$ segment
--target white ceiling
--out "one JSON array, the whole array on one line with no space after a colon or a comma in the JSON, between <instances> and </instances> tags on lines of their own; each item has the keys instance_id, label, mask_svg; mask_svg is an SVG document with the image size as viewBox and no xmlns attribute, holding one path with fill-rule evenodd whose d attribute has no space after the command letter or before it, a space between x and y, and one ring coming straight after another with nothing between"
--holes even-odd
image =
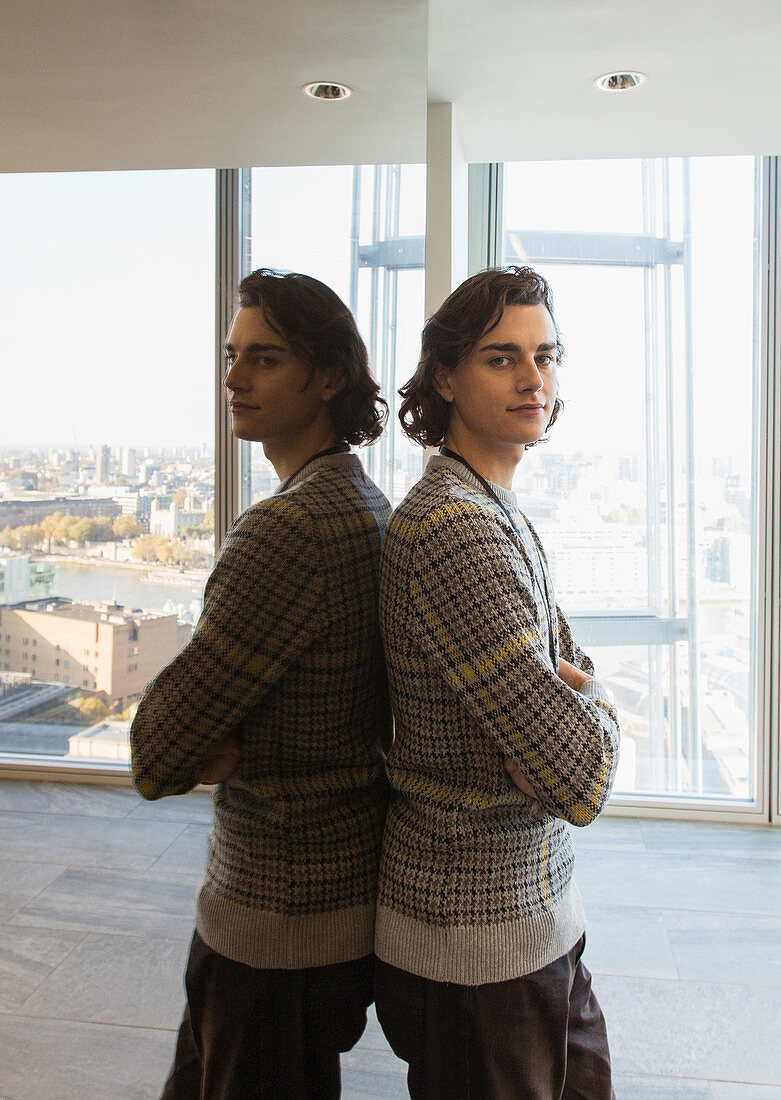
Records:
<instances>
[{"instance_id":1,"label":"white ceiling","mask_svg":"<svg viewBox=\"0 0 781 1100\"><path fill-rule=\"evenodd\" d=\"M0 0L6 10L0 34L0 170L105 169L140 167L216 167L272 164L365 163L425 160L426 38L427 13L423 0L277 0L36 0ZM316 80L339 80L354 87L353 97L341 103L312 101L301 93L302 84Z\"/></svg>"},{"instance_id":2,"label":"white ceiling","mask_svg":"<svg viewBox=\"0 0 781 1100\"><path fill-rule=\"evenodd\" d=\"M327 5L309 0L211 0L2 0L3 30L0 42L0 171L16 171L418 161L425 159L425 100L456 102L465 154L471 160L781 152L781 3L775 0L567 0L333 0ZM592 87L594 76L626 66L647 72L649 84L626 95L605 95ZM354 86L354 95L344 103L317 103L303 97L300 85L315 79L339 80Z\"/></svg>"},{"instance_id":3,"label":"white ceiling","mask_svg":"<svg viewBox=\"0 0 781 1100\"><path fill-rule=\"evenodd\" d=\"M462 138L467 159L475 161L630 156L781 153L781 2L773 0L495 0L430 0L429 57L429 98L460 103ZM608 71L634 69L648 74L648 85L623 93L603 93L594 88L593 79Z\"/></svg>"}]
</instances>

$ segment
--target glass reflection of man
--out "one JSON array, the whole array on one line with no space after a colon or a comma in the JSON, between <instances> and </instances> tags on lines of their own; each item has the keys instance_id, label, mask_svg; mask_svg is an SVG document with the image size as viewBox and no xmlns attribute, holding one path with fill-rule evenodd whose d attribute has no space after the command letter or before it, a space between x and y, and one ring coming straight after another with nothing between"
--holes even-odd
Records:
<instances>
[{"instance_id":1,"label":"glass reflection of man","mask_svg":"<svg viewBox=\"0 0 781 1100\"><path fill-rule=\"evenodd\" d=\"M214 825L185 979L188 1002L163 1097L241 1100L258 1097L321 1099L340 1096L340 1054L358 1042L372 997L373 931L377 869L387 794L382 765L391 723L376 606L380 542L391 509L349 446L378 438L386 414L352 315L331 289L307 276L259 269L241 282L239 307L225 342L226 388L235 436L261 442L282 483L275 494L240 514L227 536L205 590L204 609L190 644L146 687L131 728L132 766L137 789L147 799L185 793L200 781L215 782Z\"/></svg>"},{"instance_id":2,"label":"glass reflection of man","mask_svg":"<svg viewBox=\"0 0 781 1100\"><path fill-rule=\"evenodd\" d=\"M397 734L387 764L394 795L388 814L378 897L375 993L378 1017L395 1052L409 1064L409 1093L416 1100L498 1100L565 1097L607 1100L613 1095L605 1022L583 965L584 913L572 875L574 857L568 824L589 825L608 799L617 761L619 732L613 705L557 607L541 543L521 512L510 486L525 449L539 442L559 414L557 370L562 353L547 283L530 268L482 271L454 292L425 326L419 370L403 389L402 422L410 438L441 450L391 518L383 548L379 602Z\"/></svg>"}]
</instances>

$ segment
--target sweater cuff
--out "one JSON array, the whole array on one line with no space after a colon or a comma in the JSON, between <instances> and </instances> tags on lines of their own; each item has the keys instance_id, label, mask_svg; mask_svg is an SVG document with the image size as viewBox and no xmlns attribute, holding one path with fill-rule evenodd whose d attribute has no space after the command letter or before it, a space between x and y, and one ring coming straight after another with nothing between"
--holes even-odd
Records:
<instances>
[{"instance_id":1,"label":"sweater cuff","mask_svg":"<svg viewBox=\"0 0 781 1100\"><path fill-rule=\"evenodd\" d=\"M613 707L615 706L614 700L612 694L608 688L596 679L592 678L583 684L579 691L584 697L603 702Z\"/></svg>"}]
</instances>

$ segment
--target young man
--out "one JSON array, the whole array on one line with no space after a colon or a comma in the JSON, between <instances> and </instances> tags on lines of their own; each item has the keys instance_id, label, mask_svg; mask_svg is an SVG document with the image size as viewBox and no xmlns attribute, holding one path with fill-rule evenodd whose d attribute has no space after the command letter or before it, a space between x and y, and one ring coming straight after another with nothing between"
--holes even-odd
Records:
<instances>
[{"instance_id":1,"label":"young man","mask_svg":"<svg viewBox=\"0 0 781 1100\"><path fill-rule=\"evenodd\" d=\"M541 545L516 503L511 480L525 449L539 442L558 416L557 368L562 354L548 286L531 268L482 271L454 292L425 326L419 370L401 392L403 429L418 443L443 446L391 519L384 544L380 588L381 620L397 731L387 767L394 793L386 825L378 902L375 992L378 1016L393 1049L409 1066L409 1094L418 1100L550 1100L561 1097L607 1100L613 1095L605 1023L581 961L585 915L572 877L574 856L568 826L591 824L606 803L617 763L619 733L615 711L556 604Z\"/></svg>"},{"instance_id":2,"label":"young man","mask_svg":"<svg viewBox=\"0 0 781 1100\"><path fill-rule=\"evenodd\" d=\"M377 612L380 543L391 508L348 445L377 439L386 414L351 313L328 287L307 276L258 269L240 283L240 304L225 343L227 370L224 381L236 437L259 441L282 482L274 496L247 509L230 528L206 587L203 612L190 644L150 683L140 702L131 729L132 767L137 790L147 800L187 792L200 781L221 781L214 794L214 825L185 980L188 1003L164 1096L232 1100L266 1097L322 1100L340 1095L339 1052L351 1049L363 1031L372 994L372 951L377 872L387 793L382 764L390 733L390 713Z\"/></svg>"}]
</instances>

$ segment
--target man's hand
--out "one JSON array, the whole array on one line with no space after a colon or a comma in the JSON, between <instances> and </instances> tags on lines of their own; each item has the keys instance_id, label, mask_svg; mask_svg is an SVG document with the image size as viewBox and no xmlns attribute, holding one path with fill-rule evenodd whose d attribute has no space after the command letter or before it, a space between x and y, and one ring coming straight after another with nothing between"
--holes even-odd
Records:
<instances>
[{"instance_id":1,"label":"man's hand","mask_svg":"<svg viewBox=\"0 0 781 1100\"><path fill-rule=\"evenodd\" d=\"M205 762L200 777L200 782L206 784L216 784L227 780L236 770L241 760L242 752L241 743L237 737L230 735L217 745Z\"/></svg>"},{"instance_id":2,"label":"man's hand","mask_svg":"<svg viewBox=\"0 0 781 1100\"><path fill-rule=\"evenodd\" d=\"M559 678L573 690L579 691L585 683L589 681L592 677L583 672L572 664L561 658L560 657L558 671Z\"/></svg>"},{"instance_id":3,"label":"man's hand","mask_svg":"<svg viewBox=\"0 0 781 1100\"><path fill-rule=\"evenodd\" d=\"M526 778L520 770L509 757L504 757L504 765L510 777L515 785L528 797L536 799L537 797L533 789Z\"/></svg>"}]
</instances>

